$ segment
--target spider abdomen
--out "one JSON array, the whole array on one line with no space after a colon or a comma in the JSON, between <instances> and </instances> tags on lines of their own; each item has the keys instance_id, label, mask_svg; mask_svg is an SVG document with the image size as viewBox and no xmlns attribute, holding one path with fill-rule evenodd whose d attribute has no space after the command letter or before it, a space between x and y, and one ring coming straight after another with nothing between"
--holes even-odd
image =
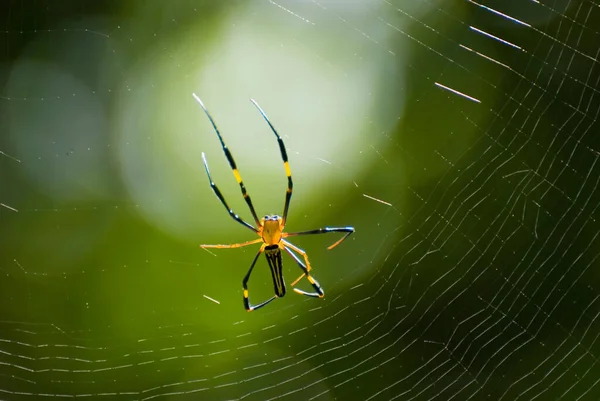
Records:
<instances>
[{"instance_id":1,"label":"spider abdomen","mask_svg":"<svg viewBox=\"0 0 600 401\"><path fill-rule=\"evenodd\" d=\"M274 292L277 297L284 297L286 292L286 288L283 276L282 262L282 258L281 251L278 245L271 245L266 247L265 248L265 255L271 272L274 288Z\"/></svg>"}]
</instances>

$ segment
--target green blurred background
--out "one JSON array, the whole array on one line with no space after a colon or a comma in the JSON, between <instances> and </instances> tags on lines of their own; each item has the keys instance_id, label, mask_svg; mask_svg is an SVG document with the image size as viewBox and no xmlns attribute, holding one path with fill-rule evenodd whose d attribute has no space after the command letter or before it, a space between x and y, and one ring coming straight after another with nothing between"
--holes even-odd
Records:
<instances>
[{"instance_id":1,"label":"green blurred background","mask_svg":"<svg viewBox=\"0 0 600 401\"><path fill-rule=\"evenodd\" d=\"M598 142L599 6L591 2L556 1L551 4L514 2L388 1L182 1L105 2L4 2L1 6L0 84L0 286L0 399L72 398L167 399L349 399L366 400L599 399L597 273ZM252 220L210 124L191 93L201 96L234 156L259 215L281 213L287 182L274 136L249 99L258 101L285 141L295 184L287 231L300 231L326 226L355 226L356 233L333 251L326 251L337 235L294 238L294 243L307 251L326 299L305 299L294 292L249 315L242 305L241 282L259 246L233 250L201 250L199 244L226 244L253 239L252 234L230 218L209 187L200 156L205 151L214 178L231 207L248 221ZM267 263L261 257L250 280L250 295L255 304L273 295ZM300 274L298 267L284 254L287 284Z\"/></svg>"}]
</instances>

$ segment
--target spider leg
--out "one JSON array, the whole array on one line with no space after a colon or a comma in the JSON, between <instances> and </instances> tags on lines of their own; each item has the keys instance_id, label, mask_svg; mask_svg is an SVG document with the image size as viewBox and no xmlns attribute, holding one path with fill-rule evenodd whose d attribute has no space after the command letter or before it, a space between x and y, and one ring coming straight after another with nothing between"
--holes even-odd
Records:
<instances>
[{"instance_id":1,"label":"spider leg","mask_svg":"<svg viewBox=\"0 0 600 401\"><path fill-rule=\"evenodd\" d=\"M289 233L283 233L282 237L284 238L292 236L310 235L319 234L331 233L338 232L345 232L346 234L340 239L328 247L327 249L330 250L334 248L342 242L353 233L356 231L353 227L326 227L308 231Z\"/></svg>"},{"instance_id":2,"label":"spider leg","mask_svg":"<svg viewBox=\"0 0 600 401\"><path fill-rule=\"evenodd\" d=\"M248 241L241 243L222 245L223 244L211 245L200 245L201 248L216 248L223 249L234 248L238 248L243 247L261 242L263 242L262 238L259 238L254 240Z\"/></svg>"},{"instance_id":3,"label":"spider leg","mask_svg":"<svg viewBox=\"0 0 600 401\"><path fill-rule=\"evenodd\" d=\"M282 241L285 246L290 248L302 255L306 265L305 266L306 272L310 271L311 270L311 266L307 255L305 251L291 243L287 241L283 240ZM291 286L295 286L297 283L299 281L304 277L306 273L304 273L299 277L293 282L292 282ZM290 252L288 249L288 253ZM294 257L296 258L295 254Z\"/></svg>"},{"instance_id":4,"label":"spider leg","mask_svg":"<svg viewBox=\"0 0 600 401\"><path fill-rule=\"evenodd\" d=\"M254 99L250 99L251 101L257 108L272 130L276 137L279 145L281 156L283 161L286 174L288 180L288 184L284 206L284 209L282 217L283 225L285 226L292 194L293 187L293 183L292 179L291 172L289 165L287 153L284 143L281 137L276 130L264 112Z\"/></svg>"},{"instance_id":5,"label":"spider leg","mask_svg":"<svg viewBox=\"0 0 600 401\"><path fill-rule=\"evenodd\" d=\"M241 218L230 208L216 184L213 181L211 176L206 158L204 153L202 153L202 158L204 163L205 169L207 173L210 185L218 199L219 199L226 209L231 217L236 221L255 232L258 230Z\"/></svg>"},{"instance_id":6,"label":"spider leg","mask_svg":"<svg viewBox=\"0 0 600 401\"><path fill-rule=\"evenodd\" d=\"M242 282L243 286L244 308L249 312L260 308L266 305L278 297L274 296L267 300L259 304L255 305L250 304L248 286L247 286L250 276L257 261L259 256L263 253L266 246L263 244L260 248L253 260L251 265L247 273Z\"/></svg>"},{"instance_id":7,"label":"spider leg","mask_svg":"<svg viewBox=\"0 0 600 401\"><path fill-rule=\"evenodd\" d=\"M303 271L304 273L302 277L305 275L310 283L312 285L316 292L312 293L307 292L294 287L293 290L298 293L306 296L324 298L324 292L322 288L318 282L309 274L307 266L294 254L290 250L289 248L285 247L284 248L297 263ZM293 287L299 279L291 285Z\"/></svg>"},{"instance_id":8,"label":"spider leg","mask_svg":"<svg viewBox=\"0 0 600 401\"><path fill-rule=\"evenodd\" d=\"M222 137L212 117L198 96L193 92L193 96L202 108L210 121L218 137L225 155L233 172L234 176L240 187L243 196L251 212L257 226L259 226L259 221L250 197L243 182L233 157L227 146L226 146ZM211 186L219 198L226 207L232 217L238 221L240 221L239 217L233 213L233 211L228 207L216 186L210 178L210 173L209 178ZM204 163L208 174L208 167L203 153ZM241 221L242 224L252 227L247 223ZM251 228L255 231L257 229Z\"/></svg>"}]
</instances>

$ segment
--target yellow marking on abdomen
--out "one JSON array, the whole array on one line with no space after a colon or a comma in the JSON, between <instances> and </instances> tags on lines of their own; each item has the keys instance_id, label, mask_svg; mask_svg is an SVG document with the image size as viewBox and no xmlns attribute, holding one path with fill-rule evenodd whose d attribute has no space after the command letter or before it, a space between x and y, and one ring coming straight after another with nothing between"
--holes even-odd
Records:
<instances>
[{"instance_id":1,"label":"yellow marking on abdomen","mask_svg":"<svg viewBox=\"0 0 600 401\"><path fill-rule=\"evenodd\" d=\"M244 289L243 292L243 294L244 298L248 298L248 290Z\"/></svg>"},{"instance_id":2,"label":"yellow marking on abdomen","mask_svg":"<svg viewBox=\"0 0 600 401\"><path fill-rule=\"evenodd\" d=\"M287 177L290 177L291 175L291 171L289 165L289 163L288 162L284 162L284 165Z\"/></svg>"},{"instance_id":3,"label":"yellow marking on abdomen","mask_svg":"<svg viewBox=\"0 0 600 401\"><path fill-rule=\"evenodd\" d=\"M242 182L242 179L237 169L235 169L234 168L233 173L237 182L240 183Z\"/></svg>"},{"instance_id":4,"label":"yellow marking on abdomen","mask_svg":"<svg viewBox=\"0 0 600 401\"><path fill-rule=\"evenodd\" d=\"M310 283L313 284L315 283L314 279L309 275L307 275L307 278Z\"/></svg>"}]
</instances>

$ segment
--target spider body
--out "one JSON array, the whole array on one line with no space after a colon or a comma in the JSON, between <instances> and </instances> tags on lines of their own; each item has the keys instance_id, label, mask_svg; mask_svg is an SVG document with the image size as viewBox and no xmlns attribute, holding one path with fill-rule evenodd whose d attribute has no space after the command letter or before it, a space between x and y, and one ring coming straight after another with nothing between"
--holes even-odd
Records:
<instances>
[{"instance_id":1,"label":"spider body","mask_svg":"<svg viewBox=\"0 0 600 401\"><path fill-rule=\"evenodd\" d=\"M280 248L281 241L283 234L283 218L277 215L268 215L260 220L260 224L258 228L258 234L268 246L276 245Z\"/></svg>"},{"instance_id":2,"label":"spider body","mask_svg":"<svg viewBox=\"0 0 600 401\"><path fill-rule=\"evenodd\" d=\"M282 139L258 104L251 99L275 135L277 139L288 183L282 216L276 215L267 215L259 220L236 164L231 153L227 147L212 117L198 96L192 95L200 105L210 121L217 135L235 178L239 185L243 196L255 221L255 226L248 223L241 218L230 208L216 184L213 182L205 155L202 153L203 162L212 190L234 220L256 233L260 238L240 243L225 245L201 245L202 248L237 248L262 243L252 262L250 267L242 282L244 307L248 311L252 311L262 307L277 298L285 296L286 290L283 274L282 251L286 251L294 260L303 272L291 285L297 293L307 296L323 298L324 292L320 285L310 274L311 266L305 251L285 239L291 236L309 235L339 232L346 233L343 237L327 248L331 249L338 245L355 231L353 227L326 227L313 230L289 233L284 233L291 198L293 190L293 183L286 149ZM261 253L265 254L271 273L274 289L274 296L256 305L251 304L249 298L248 282L254 267ZM309 292L293 287L305 276L315 292ZM300 254L304 261L302 261L294 252Z\"/></svg>"}]
</instances>

